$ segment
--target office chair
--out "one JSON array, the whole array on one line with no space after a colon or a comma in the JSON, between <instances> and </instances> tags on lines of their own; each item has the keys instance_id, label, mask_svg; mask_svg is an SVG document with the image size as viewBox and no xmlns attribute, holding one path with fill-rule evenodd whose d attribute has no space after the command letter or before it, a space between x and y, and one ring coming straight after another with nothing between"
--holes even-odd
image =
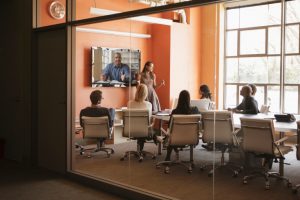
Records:
<instances>
[{"instance_id":1,"label":"office chair","mask_svg":"<svg viewBox=\"0 0 300 200\"><path fill-rule=\"evenodd\" d=\"M162 130L165 136L158 136L158 141L163 143L167 136L167 145L171 147L179 147L188 145L190 148L190 161L187 162L179 160L179 154L176 154L177 158L176 160L164 161L158 162L155 167L160 168L161 165L166 165L164 172L169 174L170 170L169 165L174 164L178 164L182 165L187 168L189 173L191 173L193 165L194 165L193 160L193 150L194 146L198 144L199 140L199 135L201 115L173 115L171 119L169 127L166 132L163 128Z\"/></svg>"},{"instance_id":2,"label":"office chair","mask_svg":"<svg viewBox=\"0 0 300 200\"><path fill-rule=\"evenodd\" d=\"M111 132L110 128L109 127L109 120L107 116L99 117L88 117L84 116L82 117L83 123L83 138L86 139L97 139L97 147L95 148L86 148L85 146L79 145L80 149L80 155L84 155L87 150L94 150L92 151L97 152L101 151L106 152L108 158L109 156L115 152L112 148L108 148L104 147L104 140L108 138L110 138ZM89 154L88 157L91 157L91 154Z\"/></svg>"},{"instance_id":3,"label":"office chair","mask_svg":"<svg viewBox=\"0 0 300 200\"><path fill-rule=\"evenodd\" d=\"M233 121L232 112L228 111L207 111L202 113L202 139L204 143L213 143L213 150L217 150L221 151L221 156L220 165L218 165L214 168L212 168L208 174L208 176L212 176L214 172L217 168L225 168L229 170L233 173L233 177L236 177L242 169L243 167L237 164L229 162L225 163L225 159L224 155L226 151L230 151L234 147L239 147L239 142L236 136L237 131L234 131L233 125ZM200 168L202 170L208 166L206 164ZM211 163L210 166L214 166Z\"/></svg>"},{"instance_id":4,"label":"office chair","mask_svg":"<svg viewBox=\"0 0 300 200\"><path fill-rule=\"evenodd\" d=\"M149 132L151 136L152 128L150 124L149 112L148 110L138 109L126 109L122 111L123 113L123 131L122 136L130 139L139 140L145 140L149 138ZM138 141L137 144L137 150L135 151L126 151L124 155L120 160L122 161L127 158L131 155L133 155L138 158L139 162L142 162L144 158L147 154L153 157L151 158L154 159L156 158L156 155L153 153L145 151L140 151L140 146Z\"/></svg>"},{"instance_id":5,"label":"office chair","mask_svg":"<svg viewBox=\"0 0 300 200\"><path fill-rule=\"evenodd\" d=\"M269 177L273 177L278 179L287 181L288 187L292 186L291 185L290 181L276 172L269 172L271 167L270 162L271 164L274 158L276 163L278 159L283 163L284 155L291 151L293 147L285 146L281 143L286 140L287 136L277 141L274 141L274 125L272 119L260 119L240 118L241 122L241 127L244 135L243 142L243 148L245 153L252 153L257 157L262 158L262 164L260 168L254 170L248 175L244 176L243 181L244 184L247 184L248 180L249 179L260 176L265 178L265 189L270 189L270 184Z\"/></svg>"},{"instance_id":6,"label":"office chair","mask_svg":"<svg viewBox=\"0 0 300 200\"><path fill-rule=\"evenodd\" d=\"M297 150L296 154L297 160L300 160L300 121L297 121L297 141L296 150ZM300 184L298 184L294 186L293 191L294 193L298 193L297 192L300 187Z\"/></svg>"}]
</instances>

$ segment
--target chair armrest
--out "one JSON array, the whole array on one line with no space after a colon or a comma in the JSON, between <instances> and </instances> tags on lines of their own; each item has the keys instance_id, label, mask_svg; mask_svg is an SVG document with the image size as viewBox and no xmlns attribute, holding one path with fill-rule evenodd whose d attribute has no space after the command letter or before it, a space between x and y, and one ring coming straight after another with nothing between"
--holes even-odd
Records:
<instances>
[{"instance_id":1,"label":"chair armrest","mask_svg":"<svg viewBox=\"0 0 300 200\"><path fill-rule=\"evenodd\" d=\"M274 142L276 145L281 145L279 144L287 140L289 138L286 136Z\"/></svg>"}]
</instances>

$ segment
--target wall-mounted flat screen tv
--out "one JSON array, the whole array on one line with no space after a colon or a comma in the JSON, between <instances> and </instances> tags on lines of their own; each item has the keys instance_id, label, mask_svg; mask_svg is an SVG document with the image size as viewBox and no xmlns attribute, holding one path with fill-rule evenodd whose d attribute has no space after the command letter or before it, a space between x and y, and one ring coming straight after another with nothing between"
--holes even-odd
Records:
<instances>
[{"instance_id":1,"label":"wall-mounted flat screen tv","mask_svg":"<svg viewBox=\"0 0 300 200\"><path fill-rule=\"evenodd\" d=\"M91 47L91 57L92 61L91 68L91 87L125 87L131 85L136 85L136 74L138 74L140 70L141 54L140 50L124 49L118 48L96 47Z\"/></svg>"}]
</instances>

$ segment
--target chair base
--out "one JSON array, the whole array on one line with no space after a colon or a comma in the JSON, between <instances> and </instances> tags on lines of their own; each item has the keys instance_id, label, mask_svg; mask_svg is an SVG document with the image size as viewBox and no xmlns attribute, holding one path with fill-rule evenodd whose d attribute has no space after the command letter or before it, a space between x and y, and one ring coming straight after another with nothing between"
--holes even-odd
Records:
<instances>
[{"instance_id":1,"label":"chair base","mask_svg":"<svg viewBox=\"0 0 300 200\"><path fill-rule=\"evenodd\" d=\"M87 157L90 158L92 157L92 154L100 151L106 152L107 157L109 158L111 154L114 154L114 150L115 149L102 147L98 148L85 148L82 146L80 146L80 155L85 155L86 153L86 151L91 151L88 155L87 153Z\"/></svg>"},{"instance_id":2,"label":"chair base","mask_svg":"<svg viewBox=\"0 0 300 200\"><path fill-rule=\"evenodd\" d=\"M294 186L293 191L295 193L297 193L300 188L300 184L298 184Z\"/></svg>"},{"instance_id":3,"label":"chair base","mask_svg":"<svg viewBox=\"0 0 300 200\"><path fill-rule=\"evenodd\" d=\"M258 171L254 171L256 172L252 172L250 175L244 176L243 181L244 184L247 184L249 179L251 179L257 177L263 177L265 180L265 189L269 190L270 188L270 183L269 179L270 177L280 179L278 180L283 180L287 182L287 186L289 187L293 186L292 185L289 179L285 177L281 176L280 175L278 172L274 172Z\"/></svg>"},{"instance_id":4,"label":"chair base","mask_svg":"<svg viewBox=\"0 0 300 200\"><path fill-rule=\"evenodd\" d=\"M183 166L188 169L188 173L191 173L192 171L193 166L194 168L194 163L189 161L174 160L170 161L163 161L159 162L156 164L156 168L160 169L161 165L167 165L164 170L164 173L169 174L170 172L170 165L173 165L178 164Z\"/></svg>"},{"instance_id":5,"label":"chair base","mask_svg":"<svg viewBox=\"0 0 300 200\"><path fill-rule=\"evenodd\" d=\"M218 165L215 165L215 168L213 168L209 171L208 176L210 177L214 174L215 170L220 169L225 169L229 170L232 174L233 177L237 177L239 173L243 170L243 167L233 163L225 163L227 164L223 163L222 165L222 163ZM202 165L200 169L203 170L209 166L213 167L213 165L211 164L207 165Z\"/></svg>"},{"instance_id":6,"label":"chair base","mask_svg":"<svg viewBox=\"0 0 300 200\"><path fill-rule=\"evenodd\" d=\"M131 155L135 156L136 157L137 157L139 162L142 162L147 155L150 155L152 159L155 159L156 157L155 153L153 153L146 151L126 151L123 157L119 159L122 161L124 161L126 159Z\"/></svg>"}]
</instances>

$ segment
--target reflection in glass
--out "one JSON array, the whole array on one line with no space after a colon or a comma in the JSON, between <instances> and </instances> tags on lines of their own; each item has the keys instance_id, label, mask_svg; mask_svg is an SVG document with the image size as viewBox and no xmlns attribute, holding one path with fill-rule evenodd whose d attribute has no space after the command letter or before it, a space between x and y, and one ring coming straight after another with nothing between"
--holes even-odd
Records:
<instances>
[{"instance_id":1,"label":"reflection in glass","mask_svg":"<svg viewBox=\"0 0 300 200\"><path fill-rule=\"evenodd\" d=\"M237 94L237 89L236 85L226 85L226 92L227 96L226 94L225 104L225 108L232 108L236 107L237 103L236 105L236 99L238 92Z\"/></svg>"},{"instance_id":2,"label":"reflection in glass","mask_svg":"<svg viewBox=\"0 0 300 200\"><path fill-rule=\"evenodd\" d=\"M269 15L269 19L268 24L270 25L281 24L281 4L279 3L273 3L268 5L269 9L268 7Z\"/></svg>"},{"instance_id":3,"label":"reflection in glass","mask_svg":"<svg viewBox=\"0 0 300 200\"><path fill-rule=\"evenodd\" d=\"M238 82L238 59L236 58L230 58L226 59L226 82Z\"/></svg>"},{"instance_id":4,"label":"reflection in glass","mask_svg":"<svg viewBox=\"0 0 300 200\"><path fill-rule=\"evenodd\" d=\"M281 40L281 28L279 27L271 27L269 28L268 29L268 54L280 54Z\"/></svg>"},{"instance_id":5,"label":"reflection in glass","mask_svg":"<svg viewBox=\"0 0 300 200\"><path fill-rule=\"evenodd\" d=\"M241 55L256 54L263 54L266 52L265 49L265 42L266 38L265 29L260 29L256 30L240 31L240 53Z\"/></svg>"},{"instance_id":6,"label":"reflection in glass","mask_svg":"<svg viewBox=\"0 0 300 200\"><path fill-rule=\"evenodd\" d=\"M278 86L268 86L267 89L267 97L268 101L267 103L270 107L270 112L277 112L277 114L280 110L279 111L280 105L280 87Z\"/></svg>"},{"instance_id":7,"label":"reflection in glass","mask_svg":"<svg viewBox=\"0 0 300 200\"><path fill-rule=\"evenodd\" d=\"M237 31L228 31L226 37L226 56L236 56L237 54L237 40L238 42L237 35Z\"/></svg>"},{"instance_id":8,"label":"reflection in glass","mask_svg":"<svg viewBox=\"0 0 300 200\"><path fill-rule=\"evenodd\" d=\"M285 49L286 53L299 53L299 25L293 25L291 26L286 26L286 47Z\"/></svg>"},{"instance_id":9,"label":"reflection in glass","mask_svg":"<svg viewBox=\"0 0 300 200\"><path fill-rule=\"evenodd\" d=\"M287 113L298 113L298 86L285 86L284 89L284 112Z\"/></svg>"},{"instance_id":10,"label":"reflection in glass","mask_svg":"<svg viewBox=\"0 0 300 200\"><path fill-rule=\"evenodd\" d=\"M240 58L239 65L239 77L240 83L267 83L268 81L268 75L267 58L265 57L256 57L252 58Z\"/></svg>"},{"instance_id":11,"label":"reflection in glass","mask_svg":"<svg viewBox=\"0 0 300 200\"><path fill-rule=\"evenodd\" d=\"M299 84L300 82L300 78L299 80L300 74L300 56L286 56L285 62L286 60L285 69L285 83L290 84Z\"/></svg>"}]
</instances>

